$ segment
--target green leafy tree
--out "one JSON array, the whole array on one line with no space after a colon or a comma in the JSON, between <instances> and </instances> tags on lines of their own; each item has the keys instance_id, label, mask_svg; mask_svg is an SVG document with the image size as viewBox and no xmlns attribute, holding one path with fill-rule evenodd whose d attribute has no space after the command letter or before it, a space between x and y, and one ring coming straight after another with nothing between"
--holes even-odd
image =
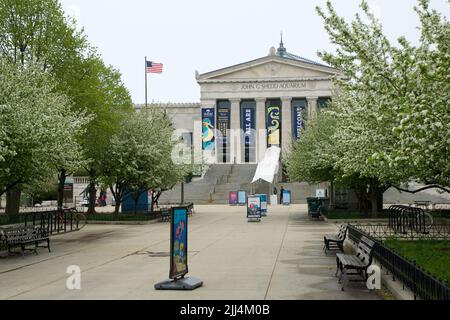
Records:
<instances>
[{"instance_id":1,"label":"green leafy tree","mask_svg":"<svg viewBox=\"0 0 450 320\"><path fill-rule=\"evenodd\" d=\"M120 73L112 67L104 65L103 61L97 57L85 60L85 69L88 73L84 78L80 79L80 83L84 89L76 96L76 100L79 105L85 105L89 106L88 113L95 117L93 121L88 125L85 135L80 139L83 150L84 157L86 160L84 167L89 176L90 181L89 186L89 205L88 212L91 213L95 212L96 186L100 181L104 164L101 162L106 158L110 157L110 139L114 134L122 131L123 120L132 115L134 111L130 95L122 82Z\"/></svg>"}]
</instances>

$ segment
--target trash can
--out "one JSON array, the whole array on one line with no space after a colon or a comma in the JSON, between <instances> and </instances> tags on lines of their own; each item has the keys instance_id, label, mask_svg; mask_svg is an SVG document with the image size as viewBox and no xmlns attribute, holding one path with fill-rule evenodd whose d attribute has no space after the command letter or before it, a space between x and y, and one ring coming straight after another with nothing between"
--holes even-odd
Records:
<instances>
[{"instance_id":1,"label":"trash can","mask_svg":"<svg viewBox=\"0 0 450 320\"><path fill-rule=\"evenodd\" d=\"M319 218L321 214L321 210L325 207L328 199L323 198L312 197L308 198L307 197L308 211L308 215L312 218Z\"/></svg>"}]
</instances>

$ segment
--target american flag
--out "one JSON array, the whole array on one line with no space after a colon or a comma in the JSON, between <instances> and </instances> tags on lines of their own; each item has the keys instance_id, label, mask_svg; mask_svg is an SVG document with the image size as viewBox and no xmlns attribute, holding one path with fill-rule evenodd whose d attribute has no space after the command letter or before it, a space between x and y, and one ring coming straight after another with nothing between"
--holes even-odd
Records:
<instances>
[{"instance_id":1,"label":"american flag","mask_svg":"<svg viewBox=\"0 0 450 320\"><path fill-rule=\"evenodd\" d=\"M157 73L161 74L163 71L163 65L162 63L158 63L150 61L146 61L146 69L147 73Z\"/></svg>"}]
</instances>

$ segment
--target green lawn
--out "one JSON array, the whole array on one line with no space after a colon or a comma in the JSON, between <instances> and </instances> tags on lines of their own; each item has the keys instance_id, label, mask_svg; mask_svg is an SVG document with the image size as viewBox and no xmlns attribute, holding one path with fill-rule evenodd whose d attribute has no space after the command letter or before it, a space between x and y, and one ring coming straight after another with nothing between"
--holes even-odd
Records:
<instances>
[{"instance_id":1,"label":"green lawn","mask_svg":"<svg viewBox=\"0 0 450 320\"><path fill-rule=\"evenodd\" d=\"M386 246L395 250L403 256L409 259L417 262L417 264L427 271L441 279L447 280L450 285L450 241L421 240L417 241L386 240L384 243Z\"/></svg>"}]
</instances>

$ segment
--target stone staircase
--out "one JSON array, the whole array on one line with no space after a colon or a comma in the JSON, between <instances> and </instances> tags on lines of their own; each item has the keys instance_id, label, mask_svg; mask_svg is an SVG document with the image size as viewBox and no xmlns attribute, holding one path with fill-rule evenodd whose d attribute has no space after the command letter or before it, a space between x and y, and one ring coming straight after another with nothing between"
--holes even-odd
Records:
<instances>
[{"instance_id":1,"label":"stone staircase","mask_svg":"<svg viewBox=\"0 0 450 320\"><path fill-rule=\"evenodd\" d=\"M258 183L252 186L251 182L254 176L257 166L256 164L239 164L235 165L225 164L214 164L209 167L203 178L184 184L184 194L185 202L193 202L196 204L228 204L228 199L230 191L245 191L249 194L254 193L270 193L270 184L266 183ZM310 185L306 183L276 183L275 185L279 191L281 186L292 191L292 203L299 204L306 204L306 197L315 196L315 192L316 186ZM160 205L168 203L172 204L179 203L181 199L181 185L177 185L174 189L164 192L159 201Z\"/></svg>"},{"instance_id":2,"label":"stone staircase","mask_svg":"<svg viewBox=\"0 0 450 320\"><path fill-rule=\"evenodd\" d=\"M184 196L185 202L193 202L196 204L207 204L211 203L211 195L213 192L215 186L223 181L229 174L231 170L231 165L223 164L214 164L216 165L211 165L203 177L198 179L194 179L192 182L184 184ZM177 184L172 190L164 192L159 199L159 204L170 204L179 203L181 200L181 184Z\"/></svg>"},{"instance_id":3,"label":"stone staircase","mask_svg":"<svg viewBox=\"0 0 450 320\"><path fill-rule=\"evenodd\" d=\"M227 204L228 202L229 193L233 191L238 191L242 190L248 193L252 192L251 191L251 182L254 176L257 166L252 164L242 164L238 165L233 165L228 175L216 185L215 185L211 199L213 204Z\"/></svg>"}]
</instances>

